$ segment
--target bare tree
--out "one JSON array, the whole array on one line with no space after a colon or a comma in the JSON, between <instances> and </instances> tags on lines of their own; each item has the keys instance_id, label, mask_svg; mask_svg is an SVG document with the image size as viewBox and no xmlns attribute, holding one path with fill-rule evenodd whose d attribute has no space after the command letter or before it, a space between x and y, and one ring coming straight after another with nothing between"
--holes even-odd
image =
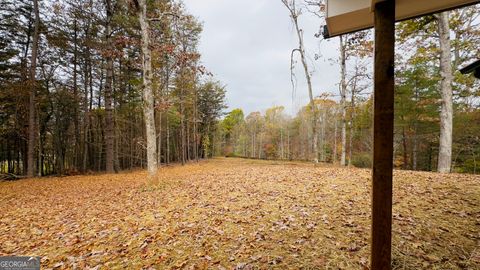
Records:
<instances>
[{"instance_id":1,"label":"bare tree","mask_svg":"<svg viewBox=\"0 0 480 270\"><path fill-rule=\"evenodd\" d=\"M346 163L346 94L347 90L346 77L346 45L343 36L340 36L340 55L341 77L341 81L339 86L341 99L340 101L341 117L341 159L340 164L345 167Z\"/></svg>"},{"instance_id":2,"label":"bare tree","mask_svg":"<svg viewBox=\"0 0 480 270\"><path fill-rule=\"evenodd\" d=\"M305 47L304 46L303 31L304 30L300 29L298 19L301 14L301 9L298 9L295 0L281 0L284 5L288 9L298 37L299 47L293 50L291 55L291 59L292 73L293 71L293 57L295 52L298 52L300 55L307 83L310 102L310 106L312 115L311 124L312 122L312 128L313 146L315 155L314 160L318 161L319 150L318 143L318 129L317 124L318 112L315 103L314 99L310 73L306 57Z\"/></svg>"},{"instance_id":3,"label":"bare tree","mask_svg":"<svg viewBox=\"0 0 480 270\"><path fill-rule=\"evenodd\" d=\"M369 83L360 84L363 79L370 79L368 72L366 72L367 67L365 62L362 62L357 59L355 62L354 71L347 82L347 85L350 89L350 110L349 131L349 145L348 162L348 166L352 165L353 140L354 134L354 124L356 109L356 99L358 94L361 94L361 92L369 87Z\"/></svg>"}]
</instances>

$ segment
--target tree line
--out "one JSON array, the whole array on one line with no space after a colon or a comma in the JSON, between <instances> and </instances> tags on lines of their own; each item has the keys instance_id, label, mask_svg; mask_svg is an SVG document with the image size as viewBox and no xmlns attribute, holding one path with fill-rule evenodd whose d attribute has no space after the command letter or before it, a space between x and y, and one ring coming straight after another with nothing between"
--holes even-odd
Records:
<instances>
[{"instance_id":1,"label":"tree line","mask_svg":"<svg viewBox=\"0 0 480 270\"><path fill-rule=\"evenodd\" d=\"M461 172L478 173L480 146L480 83L471 76L461 75L458 68L480 57L478 46L480 42L479 5L423 17L399 23L396 28L397 41L396 64L394 161L397 168L446 172ZM266 109L265 113L253 112L245 117L240 109L234 110L222 121L222 139L223 154L257 158L299 160L311 160L363 167L371 167L372 135L372 77L373 43L371 31L364 31L339 37L338 59L334 64L340 66L340 79L337 91L331 89L315 92L310 82L312 74L307 60L308 54L304 45L304 33L301 27L301 15L309 12L314 13L323 21L325 9L324 0L307 1L280 0L288 10L298 41L298 47L292 50L292 78L295 71L295 54L299 54L301 65L300 72L304 74L310 102L294 116L286 115L282 106ZM320 33L311 33L320 38Z\"/></svg>"},{"instance_id":2,"label":"tree line","mask_svg":"<svg viewBox=\"0 0 480 270\"><path fill-rule=\"evenodd\" d=\"M203 26L177 1L113 0L95 1L91 0L33 1L28 0L2 1L0 19L0 172L15 175L39 175L85 173L92 171L114 172L125 169L148 166L150 173L155 174L157 164L184 163L211 155L218 120L225 107L225 87L202 65L198 45Z\"/></svg>"},{"instance_id":3,"label":"tree line","mask_svg":"<svg viewBox=\"0 0 480 270\"><path fill-rule=\"evenodd\" d=\"M246 116L241 109L235 109L223 117L225 106L225 88L201 63L198 43L203 26L187 12L181 1L111 0L46 1L34 0L4 0L0 17L0 172L12 175L40 175L85 173L96 171L112 172L146 166L153 176L159 164L183 163L215 155L231 155L259 158L294 160L309 160L367 167L371 166L372 74L373 44L371 30L339 37L338 58L331 64L340 66L338 89L314 89L311 81L314 74L303 39L309 34L320 39L322 33L305 33L302 28L302 16L309 12L319 18L319 30L324 23L324 0L280 0L288 10L299 45L291 51L292 86L296 87L295 72L304 74L310 101L293 116L287 115L281 106L270 108L263 112L253 112ZM473 77L460 74L457 68L480 57L479 5L397 23L397 38L395 106L395 166L406 169L448 172L452 171L477 173L480 150L480 84ZM296 56L300 61L300 70L296 66Z\"/></svg>"}]
</instances>

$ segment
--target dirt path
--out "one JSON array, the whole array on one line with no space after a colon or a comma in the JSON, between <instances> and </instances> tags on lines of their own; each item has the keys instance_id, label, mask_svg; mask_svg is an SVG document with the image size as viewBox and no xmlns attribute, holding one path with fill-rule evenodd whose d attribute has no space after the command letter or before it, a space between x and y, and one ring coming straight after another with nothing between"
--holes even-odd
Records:
<instances>
[{"instance_id":1,"label":"dirt path","mask_svg":"<svg viewBox=\"0 0 480 270\"><path fill-rule=\"evenodd\" d=\"M201 163L161 169L158 184L147 185L144 171L112 175L35 179L0 183L0 255L42 255L42 269L89 269L180 269L361 269L368 264L369 241L370 187L368 170L327 167L318 167L305 163L290 163L228 159L217 159ZM397 171L394 180L394 269L480 269L480 177L459 174L445 175L404 171Z\"/></svg>"}]
</instances>

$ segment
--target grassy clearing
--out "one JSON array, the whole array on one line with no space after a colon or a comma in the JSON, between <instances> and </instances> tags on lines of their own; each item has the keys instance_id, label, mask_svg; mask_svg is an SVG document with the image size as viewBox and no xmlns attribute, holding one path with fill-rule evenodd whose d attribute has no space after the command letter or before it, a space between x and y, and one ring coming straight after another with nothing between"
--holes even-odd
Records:
<instances>
[{"instance_id":1,"label":"grassy clearing","mask_svg":"<svg viewBox=\"0 0 480 270\"><path fill-rule=\"evenodd\" d=\"M35 179L0 183L0 255L35 255L43 257L42 264L45 269L141 269L363 269L368 265L370 225L370 170L365 170L312 165L307 163L258 161L235 159L217 159L183 167L177 166L161 169L158 181L155 185L147 185L145 172L134 172L114 175L80 176L63 178ZM480 177L455 174L449 175L404 171L396 171L394 182L394 237L393 257L394 269L480 269Z\"/></svg>"}]
</instances>

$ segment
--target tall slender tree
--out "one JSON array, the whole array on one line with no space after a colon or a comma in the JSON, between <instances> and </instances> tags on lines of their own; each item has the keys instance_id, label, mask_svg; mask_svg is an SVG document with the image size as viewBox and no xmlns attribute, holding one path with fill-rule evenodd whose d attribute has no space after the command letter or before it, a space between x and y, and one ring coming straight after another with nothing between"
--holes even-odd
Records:
<instances>
[{"instance_id":1,"label":"tall slender tree","mask_svg":"<svg viewBox=\"0 0 480 270\"><path fill-rule=\"evenodd\" d=\"M30 86L29 106L28 107L29 115L28 122L29 124L28 133L27 172L27 177L33 177L35 173L35 159L36 137L36 102L36 90L37 92L36 73L37 61L39 42L40 28L40 20L38 0L33 0L35 18L34 21L34 33L32 43L31 61L30 70L29 86Z\"/></svg>"},{"instance_id":2,"label":"tall slender tree","mask_svg":"<svg viewBox=\"0 0 480 270\"><path fill-rule=\"evenodd\" d=\"M143 110L145 122L147 145L147 164L149 175L152 177L157 174L157 161L156 157L157 153L155 121L154 112L154 98L152 86L152 66L150 42L149 23L147 16L147 4L146 0L137 0L135 3L140 24L142 45L141 44L142 54L143 80Z\"/></svg>"},{"instance_id":3,"label":"tall slender tree","mask_svg":"<svg viewBox=\"0 0 480 270\"><path fill-rule=\"evenodd\" d=\"M104 92L105 98L105 140L106 162L106 169L107 173L114 173L114 139L115 141L114 132L113 105L113 52L112 31L113 9L112 0L105 0L106 12L107 15L105 28L106 50L105 56L106 60L106 79Z\"/></svg>"},{"instance_id":4,"label":"tall slender tree","mask_svg":"<svg viewBox=\"0 0 480 270\"><path fill-rule=\"evenodd\" d=\"M343 36L340 36L340 57L341 77L340 86L339 84L340 91L340 95L341 101L340 99L341 121L341 157L340 164L345 167L346 163L346 96L347 92L346 73L346 43Z\"/></svg>"},{"instance_id":5,"label":"tall slender tree","mask_svg":"<svg viewBox=\"0 0 480 270\"><path fill-rule=\"evenodd\" d=\"M309 97L310 103L310 107L312 114L312 146L314 150L314 161L318 161L319 152L318 137L318 125L317 127L318 114L314 99L313 90L310 73L307 61L306 53L304 43L303 30L300 28L298 20L301 12L298 8L295 0L281 0L285 7L289 10L290 16L295 28L298 40L299 48L292 50L292 66L293 64L293 54L297 51L300 55L301 60L303 67L305 76L307 83ZM293 73L293 67L292 70Z\"/></svg>"}]
</instances>

